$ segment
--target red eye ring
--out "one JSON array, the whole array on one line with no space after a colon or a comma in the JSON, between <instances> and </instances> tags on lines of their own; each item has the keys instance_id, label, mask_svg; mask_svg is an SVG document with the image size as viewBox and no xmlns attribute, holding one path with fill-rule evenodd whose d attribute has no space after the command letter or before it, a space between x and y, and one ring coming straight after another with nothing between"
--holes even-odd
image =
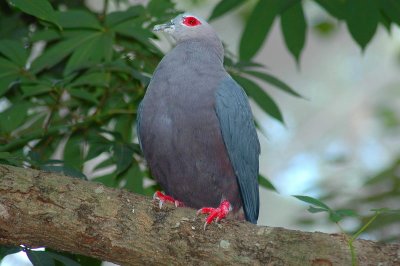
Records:
<instances>
[{"instance_id":1,"label":"red eye ring","mask_svg":"<svg viewBox=\"0 0 400 266\"><path fill-rule=\"evenodd\" d=\"M189 17L184 17L182 23L183 21L183 24L189 27L193 27L196 26L201 25L201 23L197 18L192 16L187 16Z\"/></svg>"}]
</instances>

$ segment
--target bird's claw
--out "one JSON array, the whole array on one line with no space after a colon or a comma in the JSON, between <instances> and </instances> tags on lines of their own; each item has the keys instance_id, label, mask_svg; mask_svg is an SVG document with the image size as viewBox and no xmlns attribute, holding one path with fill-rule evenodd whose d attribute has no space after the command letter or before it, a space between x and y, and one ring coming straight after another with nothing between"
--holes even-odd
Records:
<instances>
[{"instance_id":1,"label":"bird's claw","mask_svg":"<svg viewBox=\"0 0 400 266\"><path fill-rule=\"evenodd\" d=\"M212 223L212 222L215 218L215 222L217 223L221 220L225 218L227 215L232 209L231 205L228 200L223 200L219 206L220 207L215 208L207 207L199 209L196 214L198 215L201 214L210 214L205 218L204 230L206 230L207 225Z\"/></svg>"},{"instance_id":2,"label":"bird's claw","mask_svg":"<svg viewBox=\"0 0 400 266\"><path fill-rule=\"evenodd\" d=\"M154 201L158 200L159 202L159 208L161 209L163 205L165 202L169 202L175 205L175 207L180 207L184 206L183 202L176 200L173 197L166 195L163 193L159 191L156 191L153 196L153 199Z\"/></svg>"}]
</instances>

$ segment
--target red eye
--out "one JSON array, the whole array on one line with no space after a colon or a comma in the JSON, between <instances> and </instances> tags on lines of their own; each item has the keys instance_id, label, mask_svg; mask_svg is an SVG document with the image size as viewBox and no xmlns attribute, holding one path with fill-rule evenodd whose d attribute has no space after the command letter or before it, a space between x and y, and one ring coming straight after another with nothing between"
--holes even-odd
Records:
<instances>
[{"instance_id":1,"label":"red eye","mask_svg":"<svg viewBox=\"0 0 400 266\"><path fill-rule=\"evenodd\" d=\"M201 23L197 18L190 16L188 17L184 17L183 22L184 25L191 27L201 25Z\"/></svg>"}]
</instances>

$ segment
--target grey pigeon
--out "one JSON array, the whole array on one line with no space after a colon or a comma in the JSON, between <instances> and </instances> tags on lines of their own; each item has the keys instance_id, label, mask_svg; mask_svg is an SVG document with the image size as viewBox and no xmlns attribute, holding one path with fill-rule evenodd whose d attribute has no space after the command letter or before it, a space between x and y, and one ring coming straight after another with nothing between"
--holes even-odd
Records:
<instances>
[{"instance_id":1,"label":"grey pigeon","mask_svg":"<svg viewBox=\"0 0 400 266\"><path fill-rule=\"evenodd\" d=\"M140 145L151 172L166 193L157 192L155 196L161 202L168 201L194 208L206 207L198 211L201 213L209 213L205 226L213 221L223 219L230 210L235 219L245 219L253 223L257 222L259 211L259 194L258 179L260 147L250 107L245 93L223 67L224 50L221 42L213 28L204 20L189 14L182 14L165 24L155 26L153 31L163 31L168 33L176 40L176 45L161 61L155 71L142 102L139 107L137 128Z\"/></svg>"}]
</instances>

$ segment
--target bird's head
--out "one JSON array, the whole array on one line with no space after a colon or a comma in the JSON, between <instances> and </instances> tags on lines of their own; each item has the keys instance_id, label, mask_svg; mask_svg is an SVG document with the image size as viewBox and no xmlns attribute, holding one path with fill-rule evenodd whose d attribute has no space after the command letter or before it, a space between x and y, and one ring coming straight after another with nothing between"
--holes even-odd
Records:
<instances>
[{"instance_id":1,"label":"bird's head","mask_svg":"<svg viewBox=\"0 0 400 266\"><path fill-rule=\"evenodd\" d=\"M216 33L212 27L203 19L191 14L185 13L179 15L167 23L154 26L153 31L162 31L167 33L171 35L175 39L177 43L188 40L194 39L211 40L209 41L220 43L220 41Z\"/></svg>"}]
</instances>

